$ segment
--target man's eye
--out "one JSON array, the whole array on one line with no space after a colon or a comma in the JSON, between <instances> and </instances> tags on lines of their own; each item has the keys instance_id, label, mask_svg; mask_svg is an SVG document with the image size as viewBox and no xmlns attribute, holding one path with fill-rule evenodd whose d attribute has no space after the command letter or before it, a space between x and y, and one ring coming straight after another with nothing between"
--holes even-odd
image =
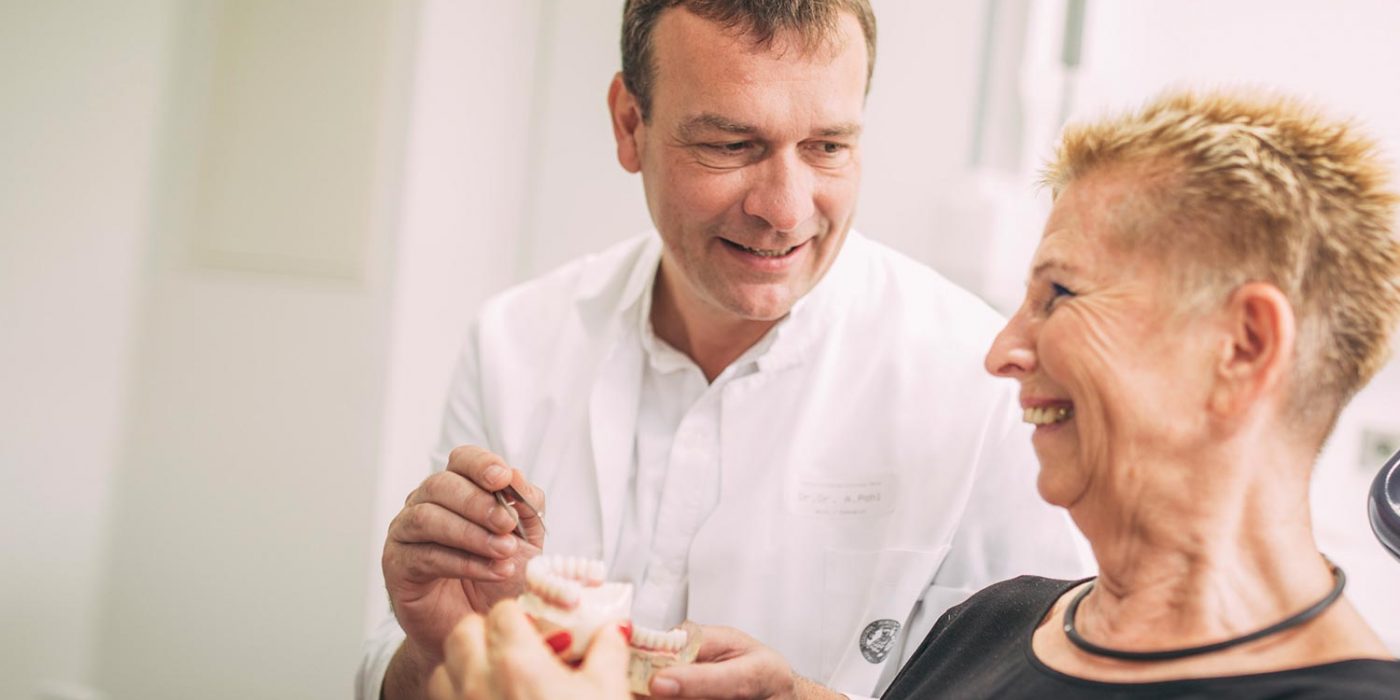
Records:
<instances>
[{"instance_id":1,"label":"man's eye","mask_svg":"<svg viewBox=\"0 0 1400 700\"><path fill-rule=\"evenodd\" d=\"M750 149L751 142L743 141L745 142L733 142L713 144L705 144L708 149L724 154L741 154Z\"/></svg>"},{"instance_id":2,"label":"man's eye","mask_svg":"<svg viewBox=\"0 0 1400 700\"><path fill-rule=\"evenodd\" d=\"M823 157L833 157L842 155L849 150L849 146L843 143L827 141L812 143L809 147L814 151Z\"/></svg>"}]
</instances>

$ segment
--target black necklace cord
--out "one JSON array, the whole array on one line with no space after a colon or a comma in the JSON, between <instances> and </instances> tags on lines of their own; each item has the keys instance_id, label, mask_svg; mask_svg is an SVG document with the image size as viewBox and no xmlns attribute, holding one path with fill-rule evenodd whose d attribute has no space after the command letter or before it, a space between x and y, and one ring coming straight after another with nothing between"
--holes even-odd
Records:
<instances>
[{"instance_id":1,"label":"black necklace cord","mask_svg":"<svg viewBox=\"0 0 1400 700\"><path fill-rule=\"evenodd\" d=\"M1242 636L1200 646L1160 651L1134 651L1114 649L1097 645L1083 638L1076 629L1075 620L1080 603L1094 587L1093 582L1086 586L1071 601L1064 615L1064 631L1069 640L1078 648L1092 655L1130 661L1157 661L1178 659L1210 653L1238 646L1300 626L1319 616L1340 598L1346 583L1346 577L1341 568L1332 563L1331 568L1334 578L1334 586L1326 596L1311 606L1273 625Z\"/></svg>"}]
</instances>

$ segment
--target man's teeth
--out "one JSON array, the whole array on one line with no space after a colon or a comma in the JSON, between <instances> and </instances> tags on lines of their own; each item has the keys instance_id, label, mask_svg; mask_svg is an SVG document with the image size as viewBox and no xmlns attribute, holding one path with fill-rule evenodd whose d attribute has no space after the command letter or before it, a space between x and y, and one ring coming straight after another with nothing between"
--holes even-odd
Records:
<instances>
[{"instance_id":1,"label":"man's teeth","mask_svg":"<svg viewBox=\"0 0 1400 700\"><path fill-rule=\"evenodd\" d=\"M790 253L796 246L775 250L769 250L753 248L735 243L736 246L751 254L762 257L782 257Z\"/></svg>"},{"instance_id":2,"label":"man's teeth","mask_svg":"<svg viewBox=\"0 0 1400 700\"><path fill-rule=\"evenodd\" d=\"M1023 421L1036 425L1047 425L1062 422L1074 416L1073 407L1057 406L1055 407L1035 407L1023 409Z\"/></svg>"}]
</instances>

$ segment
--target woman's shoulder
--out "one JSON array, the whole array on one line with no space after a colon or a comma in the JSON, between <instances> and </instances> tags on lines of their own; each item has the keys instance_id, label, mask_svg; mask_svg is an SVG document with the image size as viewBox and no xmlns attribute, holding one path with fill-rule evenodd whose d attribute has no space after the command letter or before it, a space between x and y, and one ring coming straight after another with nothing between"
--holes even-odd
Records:
<instances>
[{"instance_id":1,"label":"woman's shoulder","mask_svg":"<svg viewBox=\"0 0 1400 700\"><path fill-rule=\"evenodd\" d=\"M1054 601L1058 600L1064 593L1079 584L1083 580L1066 580L1023 575L990 585L974 594L959 606L1001 614L1020 612L1037 614L1037 620Z\"/></svg>"},{"instance_id":2,"label":"woman's shoulder","mask_svg":"<svg viewBox=\"0 0 1400 700\"><path fill-rule=\"evenodd\" d=\"M1393 699L1400 696L1400 660L1353 659L1291 669L1255 674L1174 681L1146 684L1138 687L1142 694L1163 697L1217 696L1243 698L1269 698L1284 697L1302 699L1312 698Z\"/></svg>"},{"instance_id":3,"label":"woman's shoulder","mask_svg":"<svg viewBox=\"0 0 1400 700\"><path fill-rule=\"evenodd\" d=\"M1068 590L1077 585L1078 581L1054 579L1025 575L993 584L975 593L963 602L947 610L938 620L914 657L925 655L930 649L951 644L960 648L1008 644L1018 637L1027 637L1057 600Z\"/></svg>"}]
</instances>

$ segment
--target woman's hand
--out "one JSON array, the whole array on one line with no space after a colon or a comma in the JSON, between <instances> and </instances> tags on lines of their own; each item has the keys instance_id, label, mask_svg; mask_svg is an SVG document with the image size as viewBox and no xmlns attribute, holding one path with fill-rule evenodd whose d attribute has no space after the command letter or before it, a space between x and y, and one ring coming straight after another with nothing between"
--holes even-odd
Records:
<instances>
[{"instance_id":1,"label":"woman's hand","mask_svg":"<svg viewBox=\"0 0 1400 700\"><path fill-rule=\"evenodd\" d=\"M497 604L486 618L473 614L464 618L447 637L444 647L445 662L436 669L429 682L428 691L431 700L545 700L553 698L575 698L579 700L630 700L627 678L628 647L616 626L606 625L595 634L581 667L575 671L562 663L545 643L532 623L514 599L507 599Z\"/></svg>"}]
</instances>

